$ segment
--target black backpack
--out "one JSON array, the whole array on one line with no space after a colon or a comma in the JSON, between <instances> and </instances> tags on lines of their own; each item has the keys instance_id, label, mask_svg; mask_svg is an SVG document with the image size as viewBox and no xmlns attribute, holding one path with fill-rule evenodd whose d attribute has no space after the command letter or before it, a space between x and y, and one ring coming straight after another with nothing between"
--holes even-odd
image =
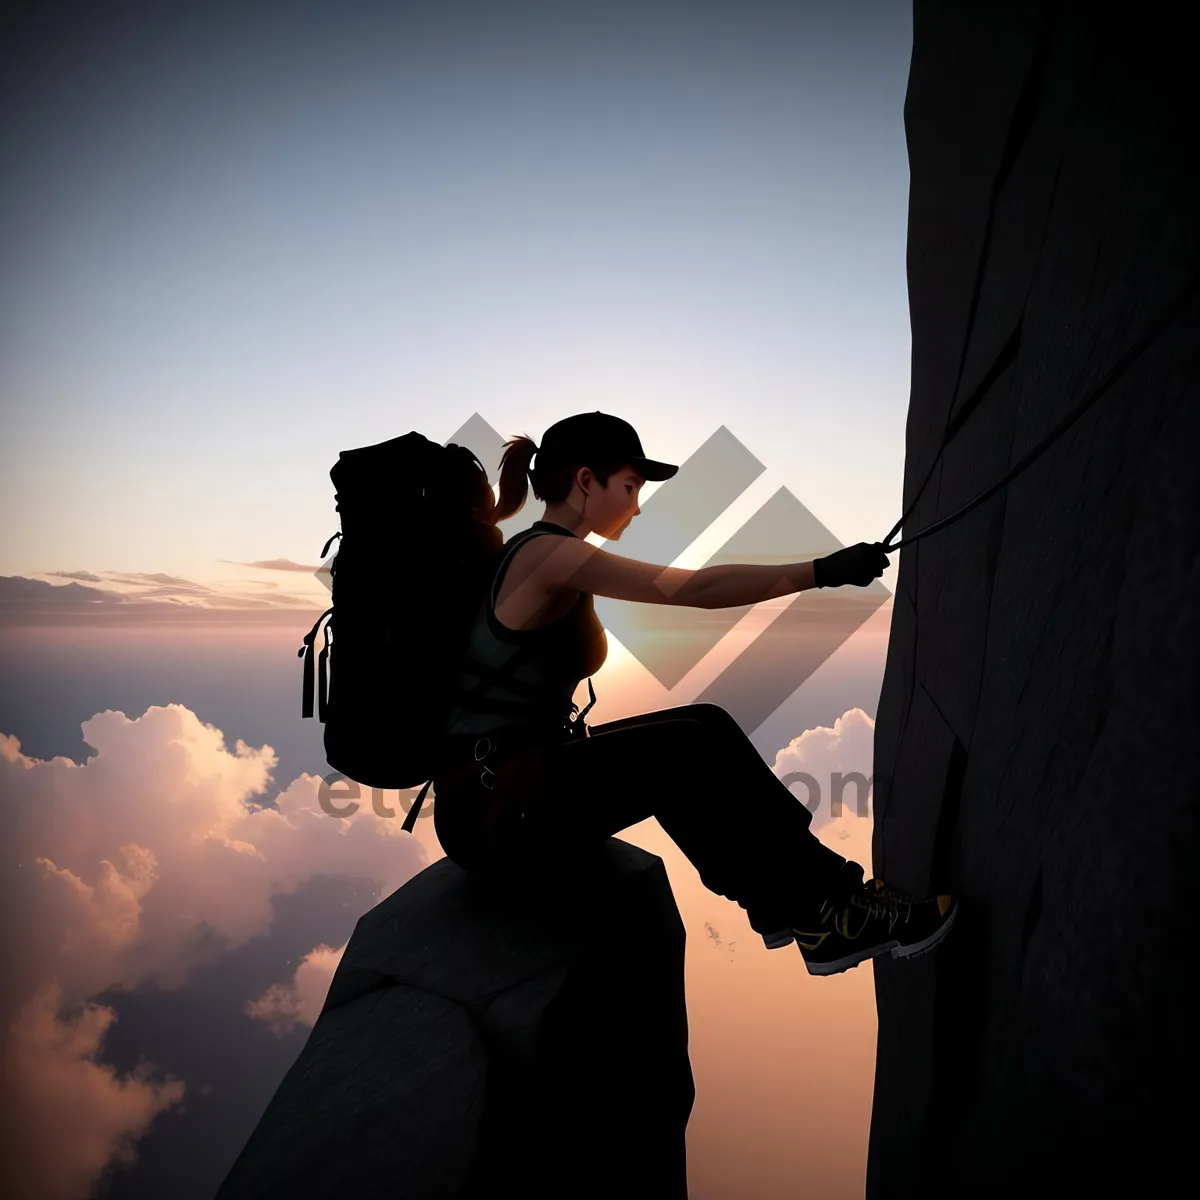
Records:
<instances>
[{"instance_id":1,"label":"black backpack","mask_svg":"<svg viewBox=\"0 0 1200 1200\"><path fill-rule=\"evenodd\" d=\"M303 717L312 717L315 681L318 719L325 724L324 747L329 765L352 781L371 788L399 791L425 783L404 824L410 832L432 778L471 624L486 593L503 546L502 532L487 519L495 505L487 473L475 454L461 445L435 443L415 431L379 444L342 452L330 472L341 526L321 550L322 561L334 539L342 539L331 569L333 602L303 639ZM313 644L324 621L325 643L318 657Z\"/></svg>"}]
</instances>

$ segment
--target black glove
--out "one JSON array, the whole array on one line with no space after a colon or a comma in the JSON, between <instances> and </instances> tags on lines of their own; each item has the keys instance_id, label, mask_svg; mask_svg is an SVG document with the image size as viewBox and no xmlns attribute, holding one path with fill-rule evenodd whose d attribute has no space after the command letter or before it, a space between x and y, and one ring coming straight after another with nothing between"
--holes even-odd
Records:
<instances>
[{"instance_id":1,"label":"black glove","mask_svg":"<svg viewBox=\"0 0 1200 1200\"><path fill-rule=\"evenodd\" d=\"M859 543L813 561L814 581L818 588L851 584L858 586L867 586L880 575L890 563L881 543Z\"/></svg>"}]
</instances>

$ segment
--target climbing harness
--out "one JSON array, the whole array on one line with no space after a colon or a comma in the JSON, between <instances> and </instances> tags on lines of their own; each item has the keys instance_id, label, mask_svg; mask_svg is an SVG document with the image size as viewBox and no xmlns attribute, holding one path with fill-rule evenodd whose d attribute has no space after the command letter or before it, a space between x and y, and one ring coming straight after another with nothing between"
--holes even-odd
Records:
<instances>
[{"instance_id":1,"label":"climbing harness","mask_svg":"<svg viewBox=\"0 0 1200 1200\"><path fill-rule=\"evenodd\" d=\"M914 509L945 449L961 429L965 421L958 423L943 441L910 505L882 543L885 554L898 550L954 523L1008 484L1037 458L1087 411L1115 382L1187 305L1200 285L1200 272L1194 272L1180 293L1154 324L1109 371L1104 377L1062 420L999 481L972 499L952 514L893 544L892 540Z\"/></svg>"},{"instance_id":2,"label":"climbing harness","mask_svg":"<svg viewBox=\"0 0 1200 1200\"><path fill-rule=\"evenodd\" d=\"M481 735L475 740L472 750L474 762L482 764L479 780L480 785L490 791L494 790L496 773L486 761L499 753L502 737L506 745L515 750L530 749L536 754L548 744L563 744L584 739L590 736L590 728L584 719L595 703L596 695L590 677L588 683L589 702L581 710L578 704L572 701L559 729L560 738L550 734L533 734L518 728L503 729L490 735ZM407 832L413 832L422 805L433 779L425 783L407 815L402 827ZM519 649L510 661L509 665L528 654L528 645Z\"/></svg>"}]
</instances>

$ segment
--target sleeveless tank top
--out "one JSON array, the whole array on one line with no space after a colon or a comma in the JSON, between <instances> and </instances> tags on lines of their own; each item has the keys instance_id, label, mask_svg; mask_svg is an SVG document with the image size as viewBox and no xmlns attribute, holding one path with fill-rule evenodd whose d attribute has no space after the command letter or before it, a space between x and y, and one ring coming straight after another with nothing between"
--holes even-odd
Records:
<instances>
[{"instance_id":1,"label":"sleeveless tank top","mask_svg":"<svg viewBox=\"0 0 1200 1200\"><path fill-rule=\"evenodd\" d=\"M543 730L552 735L563 729L578 683L599 669L608 655L605 630L595 614L592 595L583 591L571 609L547 625L525 630L513 630L501 624L495 616L495 605L506 570L519 547L535 536L575 536L570 530L549 521L539 521L512 537L505 546L488 594L484 597L467 639L466 653L459 669L457 699L451 707L445 732L449 737L478 736L506 729ZM561 700L558 716L547 710L547 701L539 702L494 680L481 687L481 675L470 668L471 658L500 672L510 669L515 680ZM526 657L509 669L510 662L523 647Z\"/></svg>"}]
</instances>

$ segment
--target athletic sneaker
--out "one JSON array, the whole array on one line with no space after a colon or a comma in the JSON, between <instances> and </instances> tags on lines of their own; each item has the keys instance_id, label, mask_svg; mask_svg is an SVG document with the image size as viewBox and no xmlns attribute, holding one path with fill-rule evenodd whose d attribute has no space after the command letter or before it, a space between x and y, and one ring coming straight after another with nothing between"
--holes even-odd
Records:
<instances>
[{"instance_id":1,"label":"athletic sneaker","mask_svg":"<svg viewBox=\"0 0 1200 1200\"><path fill-rule=\"evenodd\" d=\"M847 860L842 864L837 879L831 886L844 895L854 888L861 888L865 872L862 866L852 860ZM789 924L772 931L759 932L767 949L778 949L790 945L795 940L795 931ZM760 931L765 921L759 923L752 920L752 927Z\"/></svg>"},{"instance_id":2,"label":"athletic sneaker","mask_svg":"<svg viewBox=\"0 0 1200 1200\"><path fill-rule=\"evenodd\" d=\"M826 901L813 921L792 930L809 972L815 975L828 975L841 972L865 960L890 952L893 958L916 957L932 949L946 936L956 916L958 905L949 895L920 899L878 880L871 880L851 890L844 899Z\"/></svg>"}]
</instances>

